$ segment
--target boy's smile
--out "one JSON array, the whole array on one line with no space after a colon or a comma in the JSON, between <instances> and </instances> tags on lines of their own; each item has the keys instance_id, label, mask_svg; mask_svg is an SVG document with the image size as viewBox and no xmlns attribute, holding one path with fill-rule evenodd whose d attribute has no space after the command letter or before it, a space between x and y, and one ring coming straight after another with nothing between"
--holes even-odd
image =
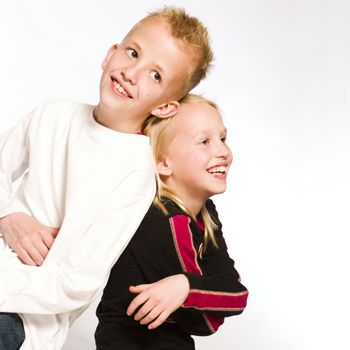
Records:
<instances>
[{"instance_id":1,"label":"boy's smile","mask_svg":"<svg viewBox=\"0 0 350 350\"><path fill-rule=\"evenodd\" d=\"M103 71L100 87L100 102L95 111L95 117L98 122L107 127L124 132L137 132L143 122L155 109L172 101L176 101L182 97L181 92L187 78L193 70L194 64L194 58L192 54L185 52L178 40L173 38L166 23L158 18L150 18L135 27L127 36L120 45L114 45L109 51L102 65Z\"/></svg>"},{"instance_id":2,"label":"boy's smile","mask_svg":"<svg viewBox=\"0 0 350 350\"><path fill-rule=\"evenodd\" d=\"M133 98L132 97L128 91L120 81L116 78L112 76L111 75L112 83L112 91L118 96L129 98Z\"/></svg>"}]
</instances>

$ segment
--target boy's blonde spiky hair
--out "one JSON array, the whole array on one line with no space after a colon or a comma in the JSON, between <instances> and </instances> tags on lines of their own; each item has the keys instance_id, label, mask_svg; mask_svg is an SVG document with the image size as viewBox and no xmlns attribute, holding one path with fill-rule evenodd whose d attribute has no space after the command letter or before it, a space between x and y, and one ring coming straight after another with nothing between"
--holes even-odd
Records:
<instances>
[{"instance_id":1,"label":"boy's blonde spiky hair","mask_svg":"<svg viewBox=\"0 0 350 350\"><path fill-rule=\"evenodd\" d=\"M149 12L149 14L136 24L136 26L130 31L132 32L134 28L148 19L156 17L164 20L170 26L170 32L174 38L179 40L183 44L183 48L193 54L195 59L195 66L192 73L188 78L182 89L182 96L186 95L194 87L205 77L210 68L210 64L214 56L211 48L209 36L207 28L195 17L188 15L184 9L172 6L165 6L159 10Z\"/></svg>"}]
</instances>

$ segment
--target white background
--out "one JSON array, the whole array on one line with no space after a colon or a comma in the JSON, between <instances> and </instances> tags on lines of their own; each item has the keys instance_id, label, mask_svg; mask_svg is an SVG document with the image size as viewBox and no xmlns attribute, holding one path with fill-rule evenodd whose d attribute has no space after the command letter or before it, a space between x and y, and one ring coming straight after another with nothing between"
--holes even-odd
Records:
<instances>
[{"instance_id":1,"label":"white background","mask_svg":"<svg viewBox=\"0 0 350 350\"><path fill-rule=\"evenodd\" d=\"M110 45L120 41L133 24L151 10L165 4L185 6L190 13L202 19L209 29L216 57L215 66L207 80L194 90L218 102L229 130L229 143L234 153L229 189L224 195L215 198L223 224L226 239L243 281L250 291L248 308L241 316L228 319L217 334L196 340L198 349L203 350L214 348L248 350L350 349L350 342L345 335L349 324L348 247L350 196L350 2L345 0L240 0L220 1L204 0L170 1L46 0L6 0L0 2L0 97L1 101L0 128L5 131L39 103L52 98L65 98L97 104L101 61ZM93 349L94 310L90 309L73 327L64 350Z\"/></svg>"}]
</instances>

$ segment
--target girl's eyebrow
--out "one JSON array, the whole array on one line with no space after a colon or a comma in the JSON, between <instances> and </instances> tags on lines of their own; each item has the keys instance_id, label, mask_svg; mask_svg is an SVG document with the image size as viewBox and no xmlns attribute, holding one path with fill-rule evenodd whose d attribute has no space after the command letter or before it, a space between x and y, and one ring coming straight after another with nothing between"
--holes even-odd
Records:
<instances>
[{"instance_id":1,"label":"girl's eyebrow","mask_svg":"<svg viewBox=\"0 0 350 350\"><path fill-rule=\"evenodd\" d=\"M199 131L198 130L198 135L199 133L206 134L210 133L214 130L211 129L203 129ZM219 132L222 133L227 133L227 128L225 127Z\"/></svg>"}]
</instances>

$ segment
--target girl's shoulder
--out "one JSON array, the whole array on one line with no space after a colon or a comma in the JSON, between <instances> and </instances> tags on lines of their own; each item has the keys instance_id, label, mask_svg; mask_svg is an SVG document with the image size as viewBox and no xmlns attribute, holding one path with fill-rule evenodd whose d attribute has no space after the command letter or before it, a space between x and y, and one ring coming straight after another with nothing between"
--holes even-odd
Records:
<instances>
[{"instance_id":1,"label":"girl's shoulder","mask_svg":"<svg viewBox=\"0 0 350 350\"><path fill-rule=\"evenodd\" d=\"M168 226L171 218L176 217L182 216L183 217L187 217L190 222L191 218L177 203L170 199L164 198L161 203L163 205L163 209L158 205L153 202L149 209L142 222L141 226L148 227L152 227L154 226L159 228L160 227Z\"/></svg>"},{"instance_id":2,"label":"girl's shoulder","mask_svg":"<svg viewBox=\"0 0 350 350\"><path fill-rule=\"evenodd\" d=\"M167 198L163 198L161 203L166 210L166 214L157 204L152 204L146 216L147 216L156 220L160 220L164 219L167 220L172 217L177 216L185 216L191 219L191 217L185 210L181 208L181 206L171 199ZM208 199L205 204L208 211L214 220L218 220L218 214L214 202L210 199Z\"/></svg>"},{"instance_id":3,"label":"girl's shoulder","mask_svg":"<svg viewBox=\"0 0 350 350\"><path fill-rule=\"evenodd\" d=\"M175 221L183 225L189 225L197 226L198 220L193 220L193 218L173 200L167 198L163 198L161 204L165 207L161 209L157 204L153 203L149 209L142 222L140 226L139 230L148 230L153 228L157 228L158 230L162 228L164 229L170 225L175 217ZM217 225L220 230L221 227L221 223L218 216L215 205L210 198L205 204L209 214L214 221ZM165 208L166 212L163 209Z\"/></svg>"}]
</instances>

